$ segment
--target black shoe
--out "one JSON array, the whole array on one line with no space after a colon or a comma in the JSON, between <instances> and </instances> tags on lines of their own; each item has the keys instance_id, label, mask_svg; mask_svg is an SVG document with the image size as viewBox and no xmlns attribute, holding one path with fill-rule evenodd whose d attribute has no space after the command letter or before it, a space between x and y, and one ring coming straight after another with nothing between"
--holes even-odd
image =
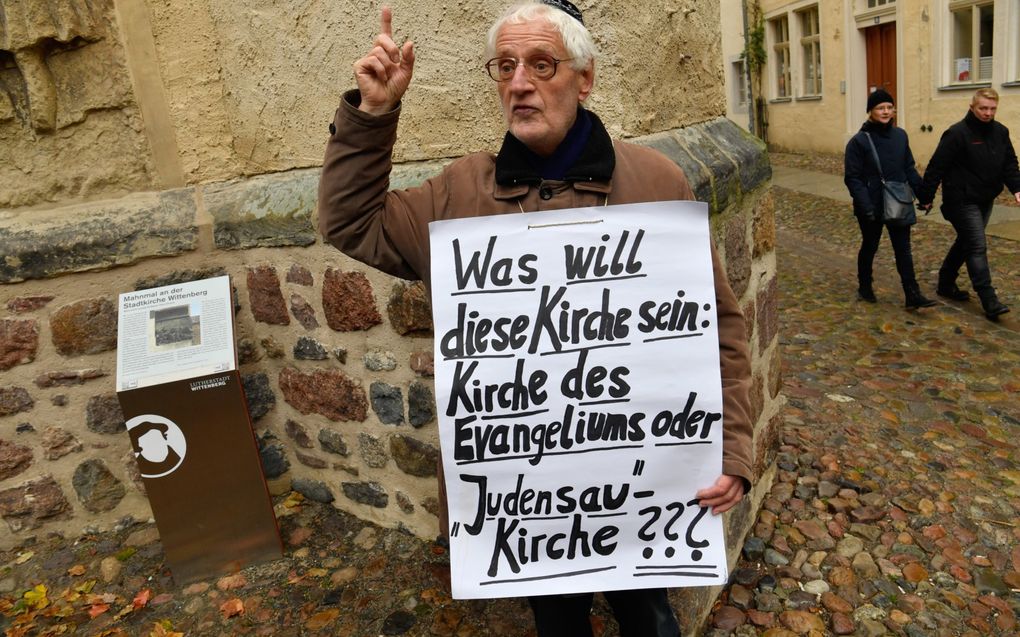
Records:
<instances>
[{"instance_id":1,"label":"black shoe","mask_svg":"<svg viewBox=\"0 0 1020 637\"><path fill-rule=\"evenodd\" d=\"M970 295L967 291L960 289L955 283L950 286L938 286L936 290L936 294L941 297L956 301L966 301L970 299Z\"/></svg>"},{"instance_id":2,"label":"black shoe","mask_svg":"<svg viewBox=\"0 0 1020 637\"><path fill-rule=\"evenodd\" d=\"M992 321L998 321L998 317L1001 315L1009 312L1010 308L996 299L994 299L983 305L986 318Z\"/></svg>"},{"instance_id":3,"label":"black shoe","mask_svg":"<svg viewBox=\"0 0 1020 637\"><path fill-rule=\"evenodd\" d=\"M860 285L857 293L858 299L862 300L869 303L877 303L877 298L871 286L869 285Z\"/></svg>"},{"instance_id":4,"label":"black shoe","mask_svg":"<svg viewBox=\"0 0 1020 637\"><path fill-rule=\"evenodd\" d=\"M920 289L916 287L905 292L906 299L905 304L906 309L910 310L936 306L937 302L924 296L920 291Z\"/></svg>"}]
</instances>

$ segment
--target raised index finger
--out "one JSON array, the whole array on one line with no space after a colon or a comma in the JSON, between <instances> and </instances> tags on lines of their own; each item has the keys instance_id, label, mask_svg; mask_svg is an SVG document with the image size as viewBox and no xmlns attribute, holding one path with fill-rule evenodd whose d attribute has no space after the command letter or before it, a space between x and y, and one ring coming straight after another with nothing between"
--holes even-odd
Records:
<instances>
[{"instance_id":1,"label":"raised index finger","mask_svg":"<svg viewBox=\"0 0 1020 637\"><path fill-rule=\"evenodd\" d=\"M389 6L384 6L381 11L381 16L380 33L387 36L392 37L392 10Z\"/></svg>"}]
</instances>

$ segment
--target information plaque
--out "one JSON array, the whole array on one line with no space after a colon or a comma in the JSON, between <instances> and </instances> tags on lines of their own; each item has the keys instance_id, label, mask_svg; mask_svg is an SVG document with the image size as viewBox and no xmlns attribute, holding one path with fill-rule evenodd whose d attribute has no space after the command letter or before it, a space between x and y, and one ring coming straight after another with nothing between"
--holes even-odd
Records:
<instances>
[{"instance_id":1,"label":"information plaque","mask_svg":"<svg viewBox=\"0 0 1020 637\"><path fill-rule=\"evenodd\" d=\"M246 565L282 557L282 545L263 473L236 362L230 279L226 276L121 294L119 300L117 383L119 400L126 420L127 431L165 551L166 561L178 584L234 572Z\"/></svg>"}]
</instances>

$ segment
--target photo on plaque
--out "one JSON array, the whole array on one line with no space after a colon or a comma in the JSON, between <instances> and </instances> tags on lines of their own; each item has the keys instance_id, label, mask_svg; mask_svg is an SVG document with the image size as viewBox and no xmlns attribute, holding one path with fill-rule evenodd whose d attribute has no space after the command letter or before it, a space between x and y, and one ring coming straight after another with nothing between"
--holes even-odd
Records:
<instances>
[{"instance_id":1,"label":"photo on plaque","mask_svg":"<svg viewBox=\"0 0 1020 637\"><path fill-rule=\"evenodd\" d=\"M149 342L150 350L154 352L166 351L186 347L201 345L201 326L199 309L196 305L186 304L160 309L149 310Z\"/></svg>"}]
</instances>

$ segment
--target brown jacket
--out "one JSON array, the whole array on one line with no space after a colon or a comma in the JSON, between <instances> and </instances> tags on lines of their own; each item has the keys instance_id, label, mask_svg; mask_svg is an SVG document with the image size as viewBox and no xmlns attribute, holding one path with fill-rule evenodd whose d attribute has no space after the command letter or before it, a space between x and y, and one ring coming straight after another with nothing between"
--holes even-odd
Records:
<instances>
[{"instance_id":1,"label":"brown jacket","mask_svg":"<svg viewBox=\"0 0 1020 637\"><path fill-rule=\"evenodd\" d=\"M655 150L623 142L611 142L597 117L592 135L604 137L610 171L611 179L584 178L574 182L548 181L524 183L503 171L497 184L497 158L489 153L473 153L452 162L438 175L416 188L388 192L392 148L396 138L399 109L377 117L357 110L358 92L346 93L335 116L319 187L319 229L327 240L350 257L403 279L422 280L430 287L430 256L428 223L435 220L615 204L694 199L692 191L682 169ZM723 474L742 477L748 490L752 479L752 424L750 420L750 364L742 314L717 256L713 250L724 408Z\"/></svg>"}]
</instances>

